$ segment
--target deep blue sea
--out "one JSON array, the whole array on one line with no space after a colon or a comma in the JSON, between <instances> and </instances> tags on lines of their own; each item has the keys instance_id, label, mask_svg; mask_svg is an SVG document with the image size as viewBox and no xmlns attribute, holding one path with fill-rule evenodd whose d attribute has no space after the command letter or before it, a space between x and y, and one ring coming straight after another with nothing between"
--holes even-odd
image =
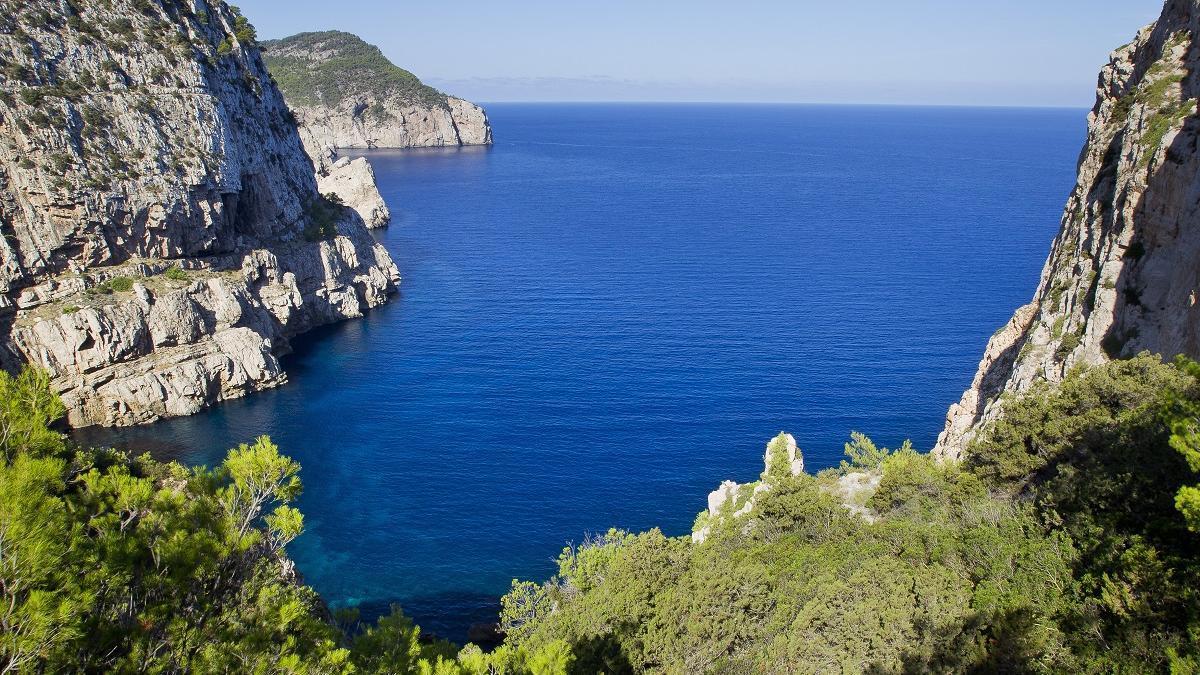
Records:
<instances>
[{"instance_id":1,"label":"deep blue sea","mask_svg":"<svg viewBox=\"0 0 1200 675\"><path fill-rule=\"evenodd\" d=\"M195 463L217 463L227 448L266 433L302 464L307 531L290 549L306 579L335 605L358 604L370 615L397 601L428 630L461 641L469 624L494 617L498 598L515 578L546 579L564 543L613 527L684 534L721 479L752 480L760 472L764 443L782 429L796 435L811 470L836 464L851 429L892 446L910 437L919 448L931 448L948 407L968 385L988 337L1032 294L1069 190L1086 127L1083 110L697 105L506 105L489 106L497 143L491 149L369 152L394 221L378 234L405 276L399 297L367 318L321 329L295 341L296 352L285 360L291 383L195 416L139 428L82 434L90 442L128 446Z\"/></svg>"}]
</instances>

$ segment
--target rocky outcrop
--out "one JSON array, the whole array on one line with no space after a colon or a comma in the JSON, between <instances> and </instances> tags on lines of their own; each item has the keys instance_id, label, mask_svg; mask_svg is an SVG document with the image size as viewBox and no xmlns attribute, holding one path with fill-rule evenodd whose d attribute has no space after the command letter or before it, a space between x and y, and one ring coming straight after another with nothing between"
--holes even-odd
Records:
<instances>
[{"instance_id":1,"label":"rocky outcrop","mask_svg":"<svg viewBox=\"0 0 1200 675\"><path fill-rule=\"evenodd\" d=\"M386 301L400 277L387 252L372 239L358 213L321 199L310 162L282 97L269 78L248 22L221 1L190 0L132 3L0 0L0 195L0 333L4 367L14 370L27 361L46 367L67 404L71 424L130 424L194 412L207 405L284 382L277 357L289 350L287 339L316 325L349 318Z\"/></svg>"},{"instance_id":2,"label":"rocky outcrop","mask_svg":"<svg viewBox=\"0 0 1200 675\"><path fill-rule=\"evenodd\" d=\"M1019 394L1039 381L1059 382L1071 368L1150 351L1170 358L1179 353L1200 358L1200 165L1197 99L1200 95L1200 49L1195 41L1200 27L1200 0L1168 0L1159 21L1139 32L1133 42L1115 51L1099 77L1097 101L1090 115L1087 142L1080 158L1078 181L1069 201L1033 300L991 339L971 387L949 412L935 452L944 457L958 458L981 425L999 416L1006 394Z\"/></svg>"},{"instance_id":3,"label":"rocky outcrop","mask_svg":"<svg viewBox=\"0 0 1200 675\"><path fill-rule=\"evenodd\" d=\"M347 157L342 157L330 165L327 170L316 174L318 189L324 195L335 195L341 203L354 209L360 216L369 228L380 227L390 222L390 212L378 189L374 172L369 162L364 158L351 159Z\"/></svg>"},{"instance_id":4,"label":"rocky outcrop","mask_svg":"<svg viewBox=\"0 0 1200 675\"><path fill-rule=\"evenodd\" d=\"M349 33L330 31L317 33L304 33L264 44L267 63L298 119L307 147L320 149L363 148L400 148L491 144L492 140L491 126L483 109L472 103L446 95L421 83L419 79L388 61L378 48Z\"/></svg>"},{"instance_id":5,"label":"rocky outcrop","mask_svg":"<svg viewBox=\"0 0 1200 675\"><path fill-rule=\"evenodd\" d=\"M803 458L792 435L781 432L767 444L764 454L764 470L758 482L739 484L731 480L723 481L719 487L708 495L707 510L701 513L693 528L692 541L697 544L705 542L718 520L726 518L740 519L752 512L755 505L755 497L761 493L770 490L772 481L788 477L796 477L804 473Z\"/></svg>"}]
</instances>

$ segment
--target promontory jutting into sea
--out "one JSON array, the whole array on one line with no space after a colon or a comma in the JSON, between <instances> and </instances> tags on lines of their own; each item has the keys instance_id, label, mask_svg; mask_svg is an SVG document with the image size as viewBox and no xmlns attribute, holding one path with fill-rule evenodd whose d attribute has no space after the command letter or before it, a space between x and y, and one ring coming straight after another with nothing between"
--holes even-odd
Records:
<instances>
[{"instance_id":1,"label":"promontory jutting into sea","mask_svg":"<svg viewBox=\"0 0 1200 675\"><path fill-rule=\"evenodd\" d=\"M1086 25L1064 8L1029 2L958 8L972 44L926 5L874 7L858 19L861 61L892 64L896 85L862 89L873 75L827 46L849 10L810 3L688 7L667 32L660 7L407 7L357 0L332 8L197 0L0 0L0 672L565 673L1200 672L1200 363L1200 276L1199 46L1200 0L1158 6L1097 1ZM1092 108L1028 105L1081 57L1099 59L1124 36L1101 69ZM750 103L785 62L804 63L813 95L869 103ZM998 62L1026 63L1007 27L1062 40L1039 48L1044 72L1016 85L989 70ZM1004 106L920 105L987 89ZM721 79L753 54L759 73ZM924 68L899 106L905 68ZM638 97L654 81L662 97Z\"/></svg>"}]
</instances>

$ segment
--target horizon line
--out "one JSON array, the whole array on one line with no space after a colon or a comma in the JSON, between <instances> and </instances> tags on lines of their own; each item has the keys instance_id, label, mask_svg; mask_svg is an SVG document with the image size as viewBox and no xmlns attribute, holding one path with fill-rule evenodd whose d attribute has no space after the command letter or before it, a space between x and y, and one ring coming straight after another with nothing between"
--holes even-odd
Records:
<instances>
[{"instance_id":1,"label":"horizon line","mask_svg":"<svg viewBox=\"0 0 1200 675\"><path fill-rule=\"evenodd\" d=\"M971 103L861 102L801 101L750 101L706 100L690 101L635 99L628 100L622 99L560 100L548 99L482 100L471 101L481 106L494 105L597 105L601 104L614 105L715 105L845 107L900 107L925 108L1016 109L1070 110L1075 111L1093 109L1088 105L1036 104L975 104ZM453 94L446 94L455 98L462 98Z\"/></svg>"}]
</instances>

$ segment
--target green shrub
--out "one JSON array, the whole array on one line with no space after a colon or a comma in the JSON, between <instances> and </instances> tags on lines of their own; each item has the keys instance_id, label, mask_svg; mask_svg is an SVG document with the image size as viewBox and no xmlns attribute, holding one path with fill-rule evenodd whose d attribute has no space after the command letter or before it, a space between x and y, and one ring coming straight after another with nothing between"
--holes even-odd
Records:
<instances>
[{"instance_id":1,"label":"green shrub","mask_svg":"<svg viewBox=\"0 0 1200 675\"><path fill-rule=\"evenodd\" d=\"M131 278L124 276L118 276L109 281L109 284L113 291L118 292L128 292L132 290L134 282Z\"/></svg>"},{"instance_id":2,"label":"green shrub","mask_svg":"<svg viewBox=\"0 0 1200 675\"><path fill-rule=\"evenodd\" d=\"M852 465L816 476L779 477L740 521L714 528L701 546L658 533L610 533L604 540L564 551L557 575L544 584L517 582L502 604L507 647L534 650L565 639L579 672L1159 672L1182 671L1198 656L1194 635L1200 626L1193 589L1200 587L1200 538L1187 533L1188 517L1200 528L1200 489L1183 456L1200 468L1200 365L1185 373L1147 355L1070 375L1060 387L1038 386L1025 397L1008 401L1001 418L982 431L962 464L940 462L907 446L887 454L864 437L855 437L850 454L878 467L883 477L865 503L868 517L858 517L842 504L836 483ZM1174 403L1176 412L1169 426L1161 410Z\"/></svg>"},{"instance_id":3,"label":"green shrub","mask_svg":"<svg viewBox=\"0 0 1200 675\"><path fill-rule=\"evenodd\" d=\"M32 106L38 106L46 94L41 88L32 87L22 89L20 93L21 100L26 104Z\"/></svg>"},{"instance_id":4,"label":"green shrub","mask_svg":"<svg viewBox=\"0 0 1200 675\"><path fill-rule=\"evenodd\" d=\"M1056 354L1059 359L1064 359L1072 353L1081 343L1081 336L1077 333L1070 333L1063 336L1057 349Z\"/></svg>"},{"instance_id":5,"label":"green shrub","mask_svg":"<svg viewBox=\"0 0 1200 675\"><path fill-rule=\"evenodd\" d=\"M338 234L336 226L343 214L344 207L339 197L332 194L320 195L310 200L305 207L305 218L306 222L303 232L303 236L307 241L313 242L330 239Z\"/></svg>"},{"instance_id":6,"label":"green shrub","mask_svg":"<svg viewBox=\"0 0 1200 675\"><path fill-rule=\"evenodd\" d=\"M62 308L62 314L67 315L73 314L78 312L81 308L76 305L67 305Z\"/></svg>"},{"instance_id":7,"label":"green shrub","mask_svg":"<svg viewBox=\"0 0 1200 675\"><path fill-rule=\"evenodd\" d=\"M134 37L134 29L132 23L128 18L120 17L108 23L107 27L109 31L119 36L127 41Z\"/></svg>"},{"instance_id":8,"label":"green shrub","mask_svg":"<svg viewBox=\"0 0 1200 675\"><path fill-rule=\"evenodd\" d=\"M264 43L264 60L283 95L293 104L311 104L339 101L352 94L370 93L377 101L396 96L407 102L434 107L447 107L446 95L424 84L413 74L391 63L378 48L348 33L330 31L302 34L279 41ZM304 52L319 49L332 51L333 57L315 64L307 59L280 55L277 50L281 45Z\"/></svg>"},{"instance_id":9,"label":"green shrub","mask_svg":"<svg viewBox=\"0 0 1200 675\"><path fill-rule=\"evenodd\" d=\"M254 44L257 38L256 30L254 28L244 16L239 15L235 17L234 26L234 35L238 42L246 45L250 45Z\"/></svg>"},{"instance_id":10,"label":"green shrub","mask_svg":"<svg viewBox=\"0 0 1200 675\"><path fill-rule=\"evenodd\" d=\"M218 45L216 51L218 55L223 57L229 55L232 51L233 45L229 38L224 38Z\"/></svg>"},{"instance_id":11,"label":"green shrub","mask_svg":"<svg viewBox=\"0 0 1200 675\"><path fill-rule=\"evenodd\" d=\"M1061 308L1063 295L1070 288L1070 283L1064 279L1055 282L1051 288L1049 296L1051 311L1058 312Z\"/></svg>"},{"instance_id":12,"label":"green shrub","mask_svg":"<svg viewBox=\"0 0 1200 675\"><path fill-rule=\"evenodd\" d=\"M300 466L264 436L230 450L217 468L189 468L115 450L78 447L51 427L67 413L45 372L29 368L16 377L0 370L0 532L4 535L4 565L0 569L0 594L5 610L5 632L0 643L0 666L11 672L124 672L455 673L566 674L574 657L562 640L537 651L501 647L492 655L473 647L456 655L453 645L423 635L397 608L373 624L364 624L351 611L331 615L314 590L282 571L290 568L285 546L303 532L304 517L292 504L301 491Z\"/></svg>"},{"instance_id":13,"label":"green shrub","mask_svg":"<svg viewBox=\"0 0 1200 675\"><path fill-rule=\"evenodd\" d=\"M85 124L102 129L108 126L110 121L106 114L98 108L89 105L82 108L81 115Z\"/></svg>"},{"instance_id":14,"label":"green shrub","mask_svg":"<svg viewBox=\"0 0 1200 675\"><path fill-rule=\"evenodd\" d=\"M186 282L190 279L190 275L187 272L177 265L173 265L165 270L164 275L167 279L174 281Z\"/></svg>"},{"instance_id":15,"label":"green shrub","mask_svg":"<svg viewBox=\"0 0 1200 675\"><path fill-rule=\"evenodd\" d=\"M6 78L14 82L24 82L30 77L31 73L27 67L20 63L12 62L4 65L3 72Z\"/></svg>"},{"instance_id":16,"label":"green shrub","mask_svg":"<svg viewBox=\"0 0 1200 675\"><path fill-rule=\"evenodd\" d=\"M53 153L50 158L53 168L55 172L61 174L70 169L73 163L71 157L62 153Z\"/></svg>"}]
</instances>

